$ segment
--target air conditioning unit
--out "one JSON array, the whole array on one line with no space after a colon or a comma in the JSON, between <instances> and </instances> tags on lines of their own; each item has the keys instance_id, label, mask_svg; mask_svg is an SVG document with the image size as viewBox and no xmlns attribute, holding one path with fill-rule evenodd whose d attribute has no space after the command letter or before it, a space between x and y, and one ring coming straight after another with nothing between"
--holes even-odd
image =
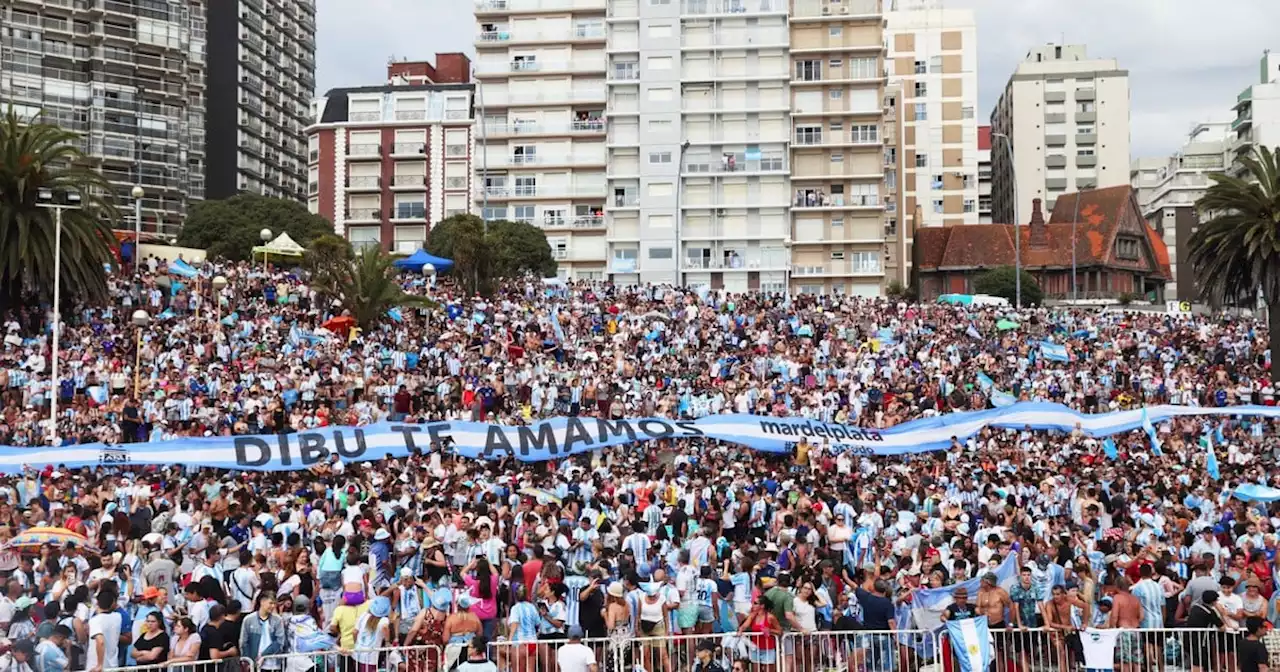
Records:
<instances>
[{"instance_id":1,"label":"air conditioning unit","mask_svg":"<svg viewBox=\"0 0 1280 672\"><path fill-rule=\"evenodd\" d=\"M831 13L831 7L827 6L824 6L822 10L822 14L825 15L830 15Z\"/></svg>"},{"instance_id":2,"label":"air conditioning unit","mask_svg":"<svg viewBox=\"0 0 1280 672\"><path fill-rule=\"evenodd\" d=\"M841 7L840 12L843 16L849 14L849 8L847 7Z\"/></svg>"}]
</instances>

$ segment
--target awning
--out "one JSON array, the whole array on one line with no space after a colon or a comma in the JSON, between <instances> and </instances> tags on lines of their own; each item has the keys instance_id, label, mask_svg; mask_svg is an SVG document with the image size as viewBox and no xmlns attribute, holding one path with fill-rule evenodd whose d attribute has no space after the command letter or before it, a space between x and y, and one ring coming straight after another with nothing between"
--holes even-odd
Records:
<instances>
[{"instance_id":1,"label":"awning","mask_svg":"<svg viewBox=\"0 0 1280 672\"><path fill-rule=\"evenodd\" d=\"M255 246L252 251L254 255L265 255L276 256L299 257L303 256L305 249L297 243L286 233L282 234L264 246Z\"/></svg>"}]
</instances>

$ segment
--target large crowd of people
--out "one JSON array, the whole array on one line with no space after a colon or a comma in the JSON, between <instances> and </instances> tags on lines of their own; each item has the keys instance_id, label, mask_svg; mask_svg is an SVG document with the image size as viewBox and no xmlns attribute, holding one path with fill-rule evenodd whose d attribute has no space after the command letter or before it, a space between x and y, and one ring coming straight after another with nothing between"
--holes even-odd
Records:
<instances>
[{"instance_id":1,"label":"large crowd of people","mask_svg":"<svg viewBox=\"0 0 1280 672\"><path fill-rule=\"evenodd\" d=\"M1112 437L1117 454L1086 433L988 429L933 454L858 456L818 439L802 440L785 456L701 438L651 441L540 463L462 459L440 444L399 459L350 463L335 459L306 470L235 473L189 465L74 468L36 463L0 481L0 574L8 578L0 600L1 672L91 670L150 665L232 665L245 658L264 670L592 670L745 670L916 669L934 654L876 639L891 631L929 629L920 591L956 586L937 615L943 621L985 615L992 631L1010 628L1044 637L1046 652L1010 640L1011 670L1039 655L1064 670L1084 662L1079 631L1120 629L1116 652L1121 665L1165 657L1126 639L1134 631L1199 627L1233 636L1230 655L1194 658L1192 668L1254 672L1266 666L1265 634L1277 620L1277 535L1280 507L1231 497L1239 484L1280 485L1280 433L1271 419L1218 416L1157 422L1158 455L1144 430ZM34 306L7 321L0 358L0 445L156 442L174 438L298 432L325 426L463 419L516 425L554 416L695 418L724 413L790 416L880 429L939 414L990 408L998 397L1055 402L1089 414L1167 403L1211 407L1276 404L1265 324L1229 315L931 304L842 296L778 295L526 280L506 283L491 298L468 297L447 281L404 275L404 289L436 301L365 328L334 327L339 308L309 288L304 272L282 265L204 264L199 281L169 278L165 262L151 258L132 274L112 277L110 305L83 307L63 319L59 380L52 379L49 317ZM17 548L6 542L42 527L70 529L86 541ZM838 654L801 636L852 632ZM1068 361L1045 357L1034 344L1045 339L1067 346ZM1210 470L1201 437L1211 429L1219 463ZM429 647L441 655L415 659L390 647ZM56 428L48 416L52 395L59 397Z\"/></svg>"}]
</instances>

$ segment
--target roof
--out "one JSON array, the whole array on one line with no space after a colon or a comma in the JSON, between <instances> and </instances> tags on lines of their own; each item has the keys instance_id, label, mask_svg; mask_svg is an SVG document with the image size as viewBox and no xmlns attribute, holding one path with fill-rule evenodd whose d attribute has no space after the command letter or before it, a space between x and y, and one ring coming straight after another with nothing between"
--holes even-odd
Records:
<instances>
[{"instance_id":1,"label":"roof","mask_svg":"<svg viewBox=\"0 0 1280 672\"><path fill-rule=\"evenodd\" d=\"M473 90L475 85L468 83L462 84L437 84L393 85L387 84L375 86L335 88L328 91L325 95L325 102L319 123L326 124L348 122L349 107L348 96L352 94L376 93L383 94L397 92Z\"/></svg>"},{"instance_id":2,"label":"roof","mask_svg":"<svg viewBox=\"0 0 1280 672\"><path fill-rule=\"evenodd\" d=\"M978 126L978 149L981 151L989 151L991 148L991 125Z\"/></svg>"},{"instance_id":3,"label":"roof","mask_svg":"<svg viewBox=\"0 0 1280 672\"><path fill-rule=\"evenodd\" d=\"M1042 244L1032 245L1033 226L1017 226L1017 235L1021 235L1022 263L1025 268L1068 268L1072 266L1074 237L1074 260L1077 266L1108 266L1124 209L1130 206L1134 191L1129 185L1063 195L1058 198L1051 219L1043 225ZM1015 264L1014 226L1007 224L979 224L948 227L932 227L917 229L915 249L918 256L917 265L921 270L988 268ZM1171 278L1168 250L1163 241L1144 219L1138 217L1153 251L1158 271L1167 279ZM1071 220L1075 218L1077 199L1079 203L1079 217L1074 227ZM1032 219L1038 219L1038 211Z\"/></svg>"}]
</instances>

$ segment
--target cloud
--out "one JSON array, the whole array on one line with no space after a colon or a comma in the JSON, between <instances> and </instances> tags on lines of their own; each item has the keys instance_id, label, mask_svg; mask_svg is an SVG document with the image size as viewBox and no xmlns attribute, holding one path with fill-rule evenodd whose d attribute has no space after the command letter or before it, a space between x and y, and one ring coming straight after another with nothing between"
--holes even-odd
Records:
<instances>
[{"instance_id":1,"label":"cloud","mask_svg":"<svg viewBox=\"0 0 1280 672\"><path fill-rule=\"evenodd\" d=\"M1175 150L1195 123L1228 120L1236 94L1256 80L1258 59L1271 44L1274 26L1280 25L1280 3L1275 0L942 0L947 8L973 8L977 19L979 52L979 117L985 120L1018 62L1034 45L1062 41L1087 44L1091 56L1115 58L1131 74L1131 146L1135 156L1160 156ZM318 0L318 94L337 86L370 85L384 80L387 59L433 59L436 52L474 52L475 27L472 0Z\"/></svg>"}]
</instances>

